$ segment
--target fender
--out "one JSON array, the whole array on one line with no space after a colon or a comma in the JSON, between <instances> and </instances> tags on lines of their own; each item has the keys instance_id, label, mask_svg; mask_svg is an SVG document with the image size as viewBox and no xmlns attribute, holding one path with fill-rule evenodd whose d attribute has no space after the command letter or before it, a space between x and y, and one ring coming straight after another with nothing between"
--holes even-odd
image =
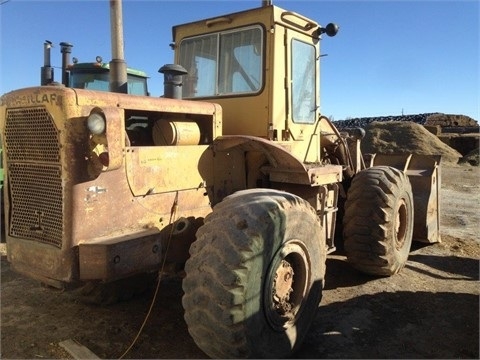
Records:
<instances>
[{"instance_id":1,"label":"fender","mask_svg":"<svg viewBox=\"0 0 480 360\"><path fill-rule=\"evenodd\" d=\"M271 181L281 182L313 186L317 186L329 183L336 183L342 181L342 167L337 165L305 164L293 155L284 147L269 140L253 136L235 135L217 137L213 143L214 152L225 152L237 150L261 152L266 158L268 165L262 167L262 171L268 173Z\"/></svg>"}]
</instances>

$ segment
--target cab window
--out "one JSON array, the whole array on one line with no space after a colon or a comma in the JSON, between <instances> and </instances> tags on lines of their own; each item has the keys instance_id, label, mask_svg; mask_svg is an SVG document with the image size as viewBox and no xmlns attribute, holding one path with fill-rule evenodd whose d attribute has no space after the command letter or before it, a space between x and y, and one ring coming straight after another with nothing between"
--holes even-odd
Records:
<instances>
[{"instance_id":1,"label":"cab window","mask_svg":"<svg viewBox=\"0 0 480 360\"><path fill-rule=\"evenodd\" d=\"M315 80L316 62L315 47L310 44L308 44L293 38L292 43L291 75L292 95L291 99L292 103L292 118L295 123L314 123L317 108L316 97Z\"/></svg>"},{"instance_id":2,"label":"cab window","mask_svg":"<svg viewBox=\"0 0 480 360\"><path fill-rule=\"evenodd\" d=\"M187 98L200 97L212 97L217 96L256 93L261 90L263 81L262 67L263 63L263 31L260 25L231 31L215 33L186 39L181 42L179 50L179 62L188 72L184 79L183 90L183 96Z\"/></svg>"}]
</instances>

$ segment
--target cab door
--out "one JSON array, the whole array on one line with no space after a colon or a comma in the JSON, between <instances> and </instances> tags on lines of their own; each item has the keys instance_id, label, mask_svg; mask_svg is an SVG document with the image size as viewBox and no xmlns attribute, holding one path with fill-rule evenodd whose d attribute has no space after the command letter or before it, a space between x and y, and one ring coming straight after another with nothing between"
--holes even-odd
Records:
<instances>
[{"instance_id":1,"label":"cab door","mask_svg":"<svg viewBox=\"0 0 480 360\"><path fill-rule=\"evenodd\" d=\"M287 121L286 127L287 127L288 140L293 141L292 149L300 159L309 162L318 162L319 136L316 132L316 125L319 115L319 51L318 40L309 35L297 32L291 29L287 29L285 39L286 63L286 84L288 97L286 97Z\"/></svg>"}]
</instances>

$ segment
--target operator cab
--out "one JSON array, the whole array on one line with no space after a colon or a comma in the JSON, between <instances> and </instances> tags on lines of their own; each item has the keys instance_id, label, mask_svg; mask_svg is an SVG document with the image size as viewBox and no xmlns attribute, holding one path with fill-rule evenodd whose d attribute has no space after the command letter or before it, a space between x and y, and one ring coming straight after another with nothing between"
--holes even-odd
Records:
<instances>
[{"instance_id":1,"label":"operator cab","mask_svg":"<svg viewBox=\"0 0 480 360\"><path fill-rule=\"evenodd\" d=\"M251 135L281 142L303 141L313 132L319 116L319 64L320 52L319 41L323 33L333 36L339 28L330 23L325 29L313 21L293 12L271 5L267 5L259 8L177 26L173 28L175 63L184 67L188 73L184 76L183 97L189 99L200 99L221 104L223 113L223 135Z\"/></svg>"}]
</instances>

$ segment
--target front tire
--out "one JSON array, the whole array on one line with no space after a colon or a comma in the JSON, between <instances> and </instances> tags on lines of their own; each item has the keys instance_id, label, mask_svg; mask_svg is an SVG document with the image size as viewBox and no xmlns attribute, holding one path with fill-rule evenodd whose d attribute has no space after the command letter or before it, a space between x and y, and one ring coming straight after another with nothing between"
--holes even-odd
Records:
<instances>
[{"instance_id":1,"label":"front tire","mask_svg":"<svg viewBox=\"0 0 480 360\"><path fill-rule=\"evenodd\" d=\"M190 248L191 256L185 266L186 276L183 282L184 296L182 300L189 332L197 344L208 356L218 358L278 358L287 357L299 347L313 320L321 298L324 278L326 257L324 232L314 209L304 200L294 195L271 189L255 189L238 192L224 199L205 220L205 224L197 231L197 239Z\"/></svg>"},{"instance_id":2,"label":"front tire","mask_svg":"<svg viewBox=\"0 0 480 360\"><path fill-rule=\"evenodd\" d=\"M344 246L348 261L355 268L370 275L390 276L399 272L404 266L407 261L412 241L414 218L413 198L411 185L406 174L396 168L385 166L376 166L361 171L353 179L352 184L348 192L343 221L344 233Z\"/></svg>"}]
</instances>

